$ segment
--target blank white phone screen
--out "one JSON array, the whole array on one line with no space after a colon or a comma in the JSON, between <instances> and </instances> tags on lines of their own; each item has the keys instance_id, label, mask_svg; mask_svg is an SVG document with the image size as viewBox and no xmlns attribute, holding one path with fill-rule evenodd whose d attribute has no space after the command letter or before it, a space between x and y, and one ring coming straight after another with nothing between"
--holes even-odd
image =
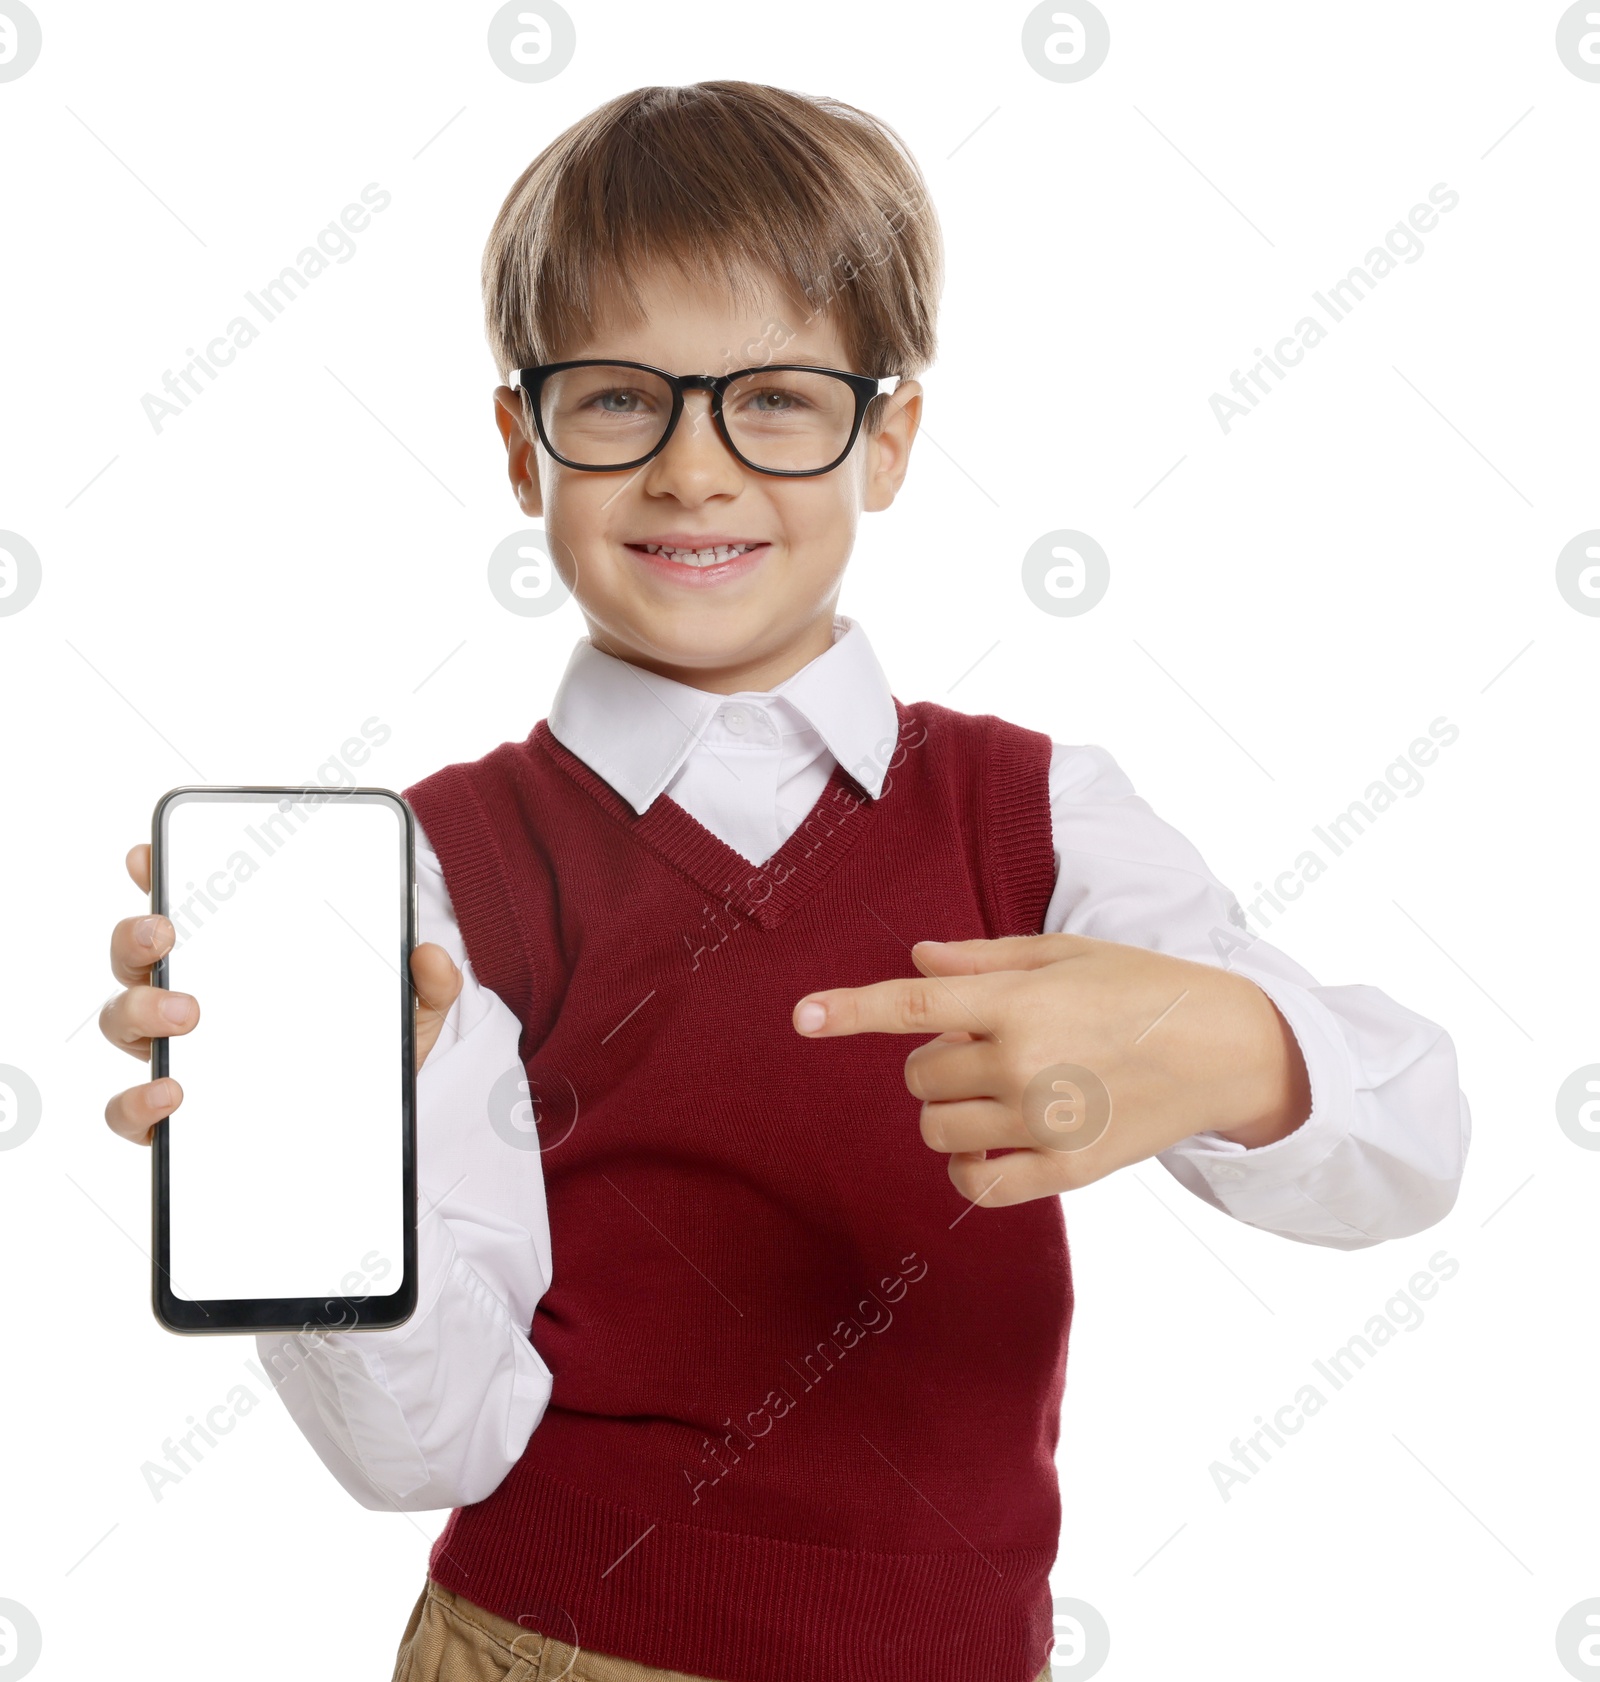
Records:
<instances>
[{"instance_id":1,"label":"blank white phone screen","mask_svg":"<svg viewBox=\"0 0 1600 1682\"><path fill-rule=\"evenodd\" d=\"M185 1096L168 1123L170 1277L174 1296L189 1300L391 1295L402 1280L404 1223L401 971L405 925L406 835L403 815L390 800L360 794L307 799L231 794L177 797L164 810L164 875L177 942L169 958L167 985L198 1000L199 1024L169 1042L169 1068Z\"/></svg>"}]
</instances>

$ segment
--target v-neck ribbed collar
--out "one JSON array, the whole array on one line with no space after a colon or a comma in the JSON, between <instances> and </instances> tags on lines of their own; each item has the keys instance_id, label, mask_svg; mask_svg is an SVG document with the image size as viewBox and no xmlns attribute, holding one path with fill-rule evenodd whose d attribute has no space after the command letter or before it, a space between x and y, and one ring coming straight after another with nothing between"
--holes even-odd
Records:
<instances>
[{"instance_id":1,"label":"v-neck ribbed collar","mask_svg":"<svg viewBox=\"0 0 1600 1682\"><path fill-rule=\"evenodd\" d=\"M671 799L657 799L642 813L634 811L605 778L557 738L548 721L538 723L532 739L623 828L714 899L764 929L774 928L813 892L864 833L880 801L841 763L835 765L823 792L803 822L762 865L753 865ZM895 722L890 739L896 742L904 719L904 707L891 696L888 701Z\"/></svg>"}]
</instances>

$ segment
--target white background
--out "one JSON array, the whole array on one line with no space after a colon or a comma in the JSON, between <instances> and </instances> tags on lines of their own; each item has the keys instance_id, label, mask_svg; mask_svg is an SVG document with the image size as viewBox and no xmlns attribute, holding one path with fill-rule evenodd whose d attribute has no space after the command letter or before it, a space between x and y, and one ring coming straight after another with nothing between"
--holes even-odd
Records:
<instances>
[{"instance_id":1,"label":"white background","mask_svg":"<svg viewBox=\"0 0 1600 1682\"><path fill-rule=\"evenodd\" d=\"M39 597L0 625L4 927L0 1062L25 1069L43 1093L43 1125L0 1161L4 1462L0 1595L28 1606L45 1632L38 1677L314 1674L385 1678L442 1515L374 1515L336 1487L247 1362L249 1342L175 1340L148 1312L148 1155L108 1134L101 1109L140 1069L98 1038L110 925L140 908L121 861L174 783L303 780L375 716L393 732L361 777L391 788L525 734L545 712L581 619L514 617L486 587L488 553L520 526L493 423L477 268L494 211L528 160L569 122L629 86L735 76L843 96L894 123L923 164L945 229L950 272L922 439L902 501L866 523L841 605L866 626L898 696L1001 714L1070 742L1100 742L1246 902L1442 714L1461 737L1268 933L1325 983L1372 983L1452 1033L1476 1130L1459 1205L1435 1230L1356 1253L1299 1245L1230 1222L1148 1163L1069 1198L1078 1298L1059 1461L1066 1513L1056 1587L1097 1607L1113 1635L1105 1678L1558 1677L1556 1622L1600 1586L1594 1551L1594 1213L1600 1162L1556 1126L1557 1087L1599 1056L1592 729L1597 621L1556 591L1557 551L1600 521L1595 174L1600 88L1561 65L1554 5L1113 3L1108 61L1080 84L1046 81L1021 54L1024 7L570 3L578 51L552 82L515 83L487 55L488 6L36 6L44 53L0 94L5 230L0 266L0 522L40 551ZM1426 1313L1226 1504L1207 1471L1442 1248L1460 1263ZM373 181L393 200L333 267L158 436L139 404ZM1443 181L1461 202L1287 380L1225 436L1207 402ZM1111 557L1106 599L1080 618L1041 613L1019 583L1027 546L1060 527L1090 532ZM257 1402L187 1476L153 1496L141 1467L243 1383ZM292 987L262 1046L287 1060L297 1027Z\"/></svg>"}]
</instances>

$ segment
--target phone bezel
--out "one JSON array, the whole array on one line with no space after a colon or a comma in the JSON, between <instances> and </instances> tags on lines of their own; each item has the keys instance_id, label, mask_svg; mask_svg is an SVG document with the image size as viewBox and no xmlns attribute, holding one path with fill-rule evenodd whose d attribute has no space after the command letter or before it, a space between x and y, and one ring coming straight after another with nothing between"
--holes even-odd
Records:
<instances>
[{"instance_id":1,"label":"phone bezel","mask_svg":"<svg viewBox=\"0 0 1600 1682\"><path fill-rule=\"evenodd\" d=\"M401 1033L403 1264L399 1287L389 1295L215 1299L200 1301L177 1296L170 1280L170 1170L167 1119L156 1122L152 1136L152 1308L158 1323L171 1332L187 1335L274 1332L320 1333L390 1328L404 1323L415 1310L417 1295L416 1226L416 1147L415 996L409 960L416 943L415 817L405 798L389 789L366 787L331 789L318 785L199 785L173 787L157 803L152 816L151 911L171 918L165 874L165 827L171 809L193 797L259 796L251 804L288 799L298 804L351 801L392 803L401 818L404 834L400 953ZM151 1078L169 1074L169 1039L151 1041ZM165 955L152 967L151 985L165 987L169 966Z\"/></svg>"}]
</instances>

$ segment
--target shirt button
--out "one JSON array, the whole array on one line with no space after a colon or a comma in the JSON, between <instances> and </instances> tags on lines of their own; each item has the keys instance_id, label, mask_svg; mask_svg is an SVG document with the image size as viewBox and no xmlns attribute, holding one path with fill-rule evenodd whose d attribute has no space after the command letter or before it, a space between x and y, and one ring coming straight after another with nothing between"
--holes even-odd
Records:
<instances>
[{"instance_id":1,"label":"shirt button","mask_svg":"<svg viewBox=\"0 0 1600 1682\"><path fill-rule=\"evenodd\" d=\"M1238 1182L1242 1177L1242 1171L1234 1167L1223 1165L1218 1165L1212 1169L1212 1178L1217 1181L1228 1182Z\"/></svg>"},{"instance_id":2,"label":"shirt button","mask_svg":"<svg viewBox=\"0 0 1600 1682\"><path fill-rule=\"evenodd\" d=\"M729 729L738 735L744 733L748 724L747 714L741 708L730 708L725 711L725 721Z\"/></svg>"}]
</instances>

